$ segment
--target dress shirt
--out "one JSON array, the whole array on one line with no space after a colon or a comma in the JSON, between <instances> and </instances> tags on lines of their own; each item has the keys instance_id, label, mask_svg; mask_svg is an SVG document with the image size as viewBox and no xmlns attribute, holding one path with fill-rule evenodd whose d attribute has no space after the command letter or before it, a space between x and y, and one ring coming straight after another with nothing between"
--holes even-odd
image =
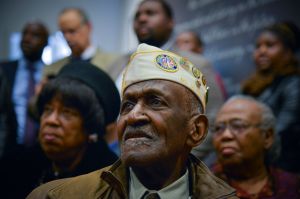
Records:
<instances>
[{"instance_id":1,"label":"dress shirt","mask_svg":"<svg viewBox=\"0 0 300 199\"><path fill-rule=\"evenodd\" d=\"M83 60L88 60L92 58L96 53L97 49L95 46L89 46L89 47L85 49L83 53L81 54L80 58Z\"/></svg>"},{"instance_id":2,"label":"dress shirt","mask_svg":"<svg viewBox=\"0 0 300 199\"><path fill-rule=\"evenodd\" d=\"M129 198L132 199L143 199L142 197L144 196L146 192L154 193L152 192L158 193L159 197L162 199L176 198L187 199L189 198L189 179L188 170L186 170L185 174L182 176L177 180L176 181L160 190L148 190L139 180L131 168L130 169L130 181Z\"/></svg>"},{"instance_id":3,"label":"dress shirt","mask_svg":"<svg viewBox=\"0 0 300 199\"><path fill-rule=\"evenodd\" d=\"M13 87L13 98L14 108L15 110L18 123L17 136L17 143L19 144L23 144L25 130L27 110L27 102L28 104L27 96L28 88L29 84L27 80L29 79L29 71L27 68L27 61L25 58L21 58L18 63L18 66L16 72L15 79ZM36 83L36 84L40 82L42 76L42 72L44 65L45 64L41 61L43 60L39 60L33 63L32 63L35 69L34 75L34 79Z\"/></svg>"}]
</instances>

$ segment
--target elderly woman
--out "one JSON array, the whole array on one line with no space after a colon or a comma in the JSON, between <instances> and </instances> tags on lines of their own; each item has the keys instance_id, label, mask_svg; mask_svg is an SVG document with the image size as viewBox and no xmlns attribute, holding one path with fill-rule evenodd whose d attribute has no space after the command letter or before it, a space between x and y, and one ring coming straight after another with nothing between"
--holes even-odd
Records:
<instances>
[{"instance_id":1,"label":"elderly woman","mask_svg":"<svg viewBox=\"0 0 300 199\"><path fill-rule=\"evenodd\" d=\"M106 126L115 121L119 113L120 101L120 96L113 82L108 75L99 69L87 62L78 62L67 65L63 68L56 78L49 81L43 88L38 99L37 103L40 116L40 129L38 139L42 150L37 150L29 152L22 156L21 160L17 161L10 169L17 170L15 166L19 167L15 175L21 179L17 181L7 179L8 190L11 188L16 190L17 198L23 198L37 185L56 179L81 175L109 165L115 161L117 157L108 147L103 138ZM13 192L10 192L8 196L14 198ZM22 167L16 166L21 163Z\"/></svg>"},{"instance_id":2,"label":"elderly woman","mask_svg":"<svg viewBox=\"0 0 300 199\"><path fill-rule=\"evenodd\" d=\"M245 82L242 88L243 93L254 97L270 106L274 113L277 119L276 130L281 139L282 145L282 154L279 161L281 167L296 172L300 172L300 157L298 152L300 149L300 118L300 86L299 65L296 56L300 46L300 30L293 23L276 23L266 28L262 31L257 39L256 48L253 54L254 60L256 64L256 72L247 80Z\"/></svg>"},{"instance_id":3,"label":"elderly woman","mask_svg":"<svg viewBox=\"0 0 300 199\"><path fill-rule=\"evenodd\" d=\"M234 96L225 103L217 114L214 126L212 129L213 139L213 143L216 149L218 163L212 169L216 175L224 180L230 185L236 189L238 197L244 199L283 199L287 198L300 199L300 184L299 178L292 174L269 165L267 159L267 153L273 143L274 137L274 133L275 119L271 109L264 104L250 97L242 96Z\"/></svg>"}]
</instances>

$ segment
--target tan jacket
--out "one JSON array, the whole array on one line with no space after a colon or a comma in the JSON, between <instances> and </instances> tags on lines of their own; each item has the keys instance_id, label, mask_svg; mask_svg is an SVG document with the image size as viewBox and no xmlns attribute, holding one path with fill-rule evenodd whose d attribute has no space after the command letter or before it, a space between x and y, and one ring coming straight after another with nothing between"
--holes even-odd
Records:
<instances>
[{"instance_id":1,"label":"tan jacket","mask_svg":"<svg viewBox=\"0 0 300 199\"><path fill-rule=\"evenodd\" d=\"M91 60L91 63L97 66L106 72L108 72L108 68L118 57L118 55L113 54L104 52L99 49L97 49L96 53ZM43 77L45 77L51 75L56 75L63 67L64 66L70 62L70 56L69 56L57 61L50 65L44 67L43 73Z\"/></svg>"},{"instance_id":2,"label":"tan jacket","mask_svg":"<svg viewBox=\"0 0 300 199\"><path fill-rule=\"evenodd\" d=\"M37 188L27 196L27 199L82 199L128 199L129 192L128 191L129 183L128 169L119 160L113 165L91 173L72 178L53 181L43 185ZM215 177L201 161L191 155L189 160L190 186L190 193L192 193L191 199L234 199L236 198L234 189L232 188L219 178Z\"/></svg>"}]
</instances>

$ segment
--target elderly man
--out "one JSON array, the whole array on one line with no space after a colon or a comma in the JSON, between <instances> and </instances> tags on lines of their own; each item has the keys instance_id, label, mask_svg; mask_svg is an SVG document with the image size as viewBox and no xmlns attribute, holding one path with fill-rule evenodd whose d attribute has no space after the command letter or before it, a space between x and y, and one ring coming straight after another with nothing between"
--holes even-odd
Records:
<instances>
[{"instance_id":1,"label":"elderly man","mask_svg":"<svg viewBox=\"0 0 300 199\"><path fill-rule=\"evenodd\" d=\"M46 67L44 71L44 76L49 76L56 75L62 67L68 63L76 61L88 61L106 71L107 69L106 67L112 63L116 58L118 56L103 52L92 44L90 38L92 30L92 26L90 21L86 13L82 10L78 8L66 8L61 12L59 16L58 23L59 27L65 38L71 50L71 55L56 62Z\"/></svg>"},{"instance_id":2,"label":"elderly man","mask_svg":"<svg viewBox=\"0 0 300 199\"><path fill-rule=\"evenodd\" d=\"M179 49L175 47L174 27L175 23L171 6L164 0L142 0L136 11L134 19L134 27L133 27L139 43L144 43L158 47L165 50L173 51L182 56L187 58L199 69L200 69L205 76L210 89L210 99L207 105L207 115L210 120L224 102L224 98L222 88L217 83L212 65L205 59L197 54ZM109 73L116 82L118 88L121 88L122 78L122 73L130 58L130 54L127 54L118 60L109 67ZM202 159L208 155L213 149L211 142L210 141L200 146L200 148L195 148L194 153L197 157Z\"/></svg>"},{"instance_id":3,"label":"elderly man","mask_svg":"<svg viewBox=\"0 0 300 199\"><path fill-rule=\"evenodd\" d=\"M8 139L12 141L9 145L5 146L10 148L10 152L15 145L30 147L36 142L37 127L34 122L29 116L27 108L27 105L31 96L33 96L35 87L41 80L44 64L42 60L42 54L45 46L47 46L49 33L47 27L39 21L31 21L25 25L22 32L22 36L20 44L23 55L19 60L0 63L1 68L5 77L7 78L7 82L11 95L10 97L13 102L17 121L17 132L13 134L7 135ZM13 122L9 128L15 128Z\"/></svg>"},{"instance_id":4,"label":"elderly man","mask_svg":"<svg viewBox=\"0 0 300 199\"><path fill-rule=\"evenodd\" d=\"M121 148L121 159L111 166L86 175L64 180L56 181L47 184L33 191L27 198L127 198L131 199L150 198L235 198L235 191L219 179L213 176L203 164L190 153L191 149L199 144L206 136L208 121L204 113L206 107L207 91L205 79L201 72L187 60L175 54L142 43L132 56L124 74L122 89L122 98L121 109L117 127Z\"/></svg>"},{"instance_id":5,"label":"elderly man","mask_svg":"<svg viewBox=\"0 0 300 199\"><path fill-rule=\"evenodd\" d=\"M266 153L270 148L273 143L274 137L274 131L275 119L273 114L269 107L262 103L250 97L242 96L234 96L225 103L217 115L213 130L213 142L217 152L218 159L218 163L214 166L213 170L217 176L222 178L232 186L237 189L237 196L244 199L257 198L272 198L276 199L287 198L300 198L299 185L299 178L288 173L270 166L268 163Z\"/></svg>"}]
</instances>

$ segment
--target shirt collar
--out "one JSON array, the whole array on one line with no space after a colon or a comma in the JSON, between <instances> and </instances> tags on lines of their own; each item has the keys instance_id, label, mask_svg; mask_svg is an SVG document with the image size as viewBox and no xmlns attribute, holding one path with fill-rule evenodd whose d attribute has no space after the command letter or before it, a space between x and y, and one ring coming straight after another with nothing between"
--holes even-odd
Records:
<instances>
[{"instance_id":1,"label":"shirt collar","mask_svg":"<svg viewBox=\"0 0 300 199\"><path fill-rule=\"evenodd\" d=\"M25 68L29 62L30 63L33 64L34 68L37 70L38 70L44 66L45 65L43 61L40 59L34 62L32 62L28 61L25 57L21 57L19 60L19 63L20 67Z\"/></svg>"},{"instance_id":2,"label":"shirt collar","mask_svg":"<svg viewBox=\"0 0 300 199\"><path fill-rule=\"evenodd\" d=\"M83 60L87 60L92 58L95 54L97 50L98 49L94 46L90 45L89 47L84 50L84 51L81 55L81 59Z\"/></svg>"},{"instance_id":3,"label":"shirt collar","mask_svg":"<svg viewBox=\"0 0 300 199\"><path fill-rule=\"evenodd\" d=\"M161 199L172 198L188 198L189 196L189 177L188 170L186 170L185 174L182 176L177 180L171 184L164 188L160 190L148 190L139 180L131 168L130 169L130 189L129 191L130 199L140 199L145 193L147 191L153 192L153 191L158 193Z\"/></svg>"}]
</instances>

